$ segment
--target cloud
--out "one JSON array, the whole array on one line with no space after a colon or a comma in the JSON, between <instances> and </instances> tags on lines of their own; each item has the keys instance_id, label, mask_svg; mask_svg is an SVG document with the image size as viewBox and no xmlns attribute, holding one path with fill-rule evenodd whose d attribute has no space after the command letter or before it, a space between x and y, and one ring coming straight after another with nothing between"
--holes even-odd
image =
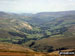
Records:
<instances>
[{"instance_id":1,"label":"cloud","mask_svg":"<svg viewBox=\"0 0 75 56\"><path fill-rule=\"evenodd\" d=\"M26 12L31 13L41 12L50 11L60 11L71 10L75 10L75 0L0 0L0 11L14 12L23 13L21 12L25 12L28 13Z\"/></svg>"}]
</instances>

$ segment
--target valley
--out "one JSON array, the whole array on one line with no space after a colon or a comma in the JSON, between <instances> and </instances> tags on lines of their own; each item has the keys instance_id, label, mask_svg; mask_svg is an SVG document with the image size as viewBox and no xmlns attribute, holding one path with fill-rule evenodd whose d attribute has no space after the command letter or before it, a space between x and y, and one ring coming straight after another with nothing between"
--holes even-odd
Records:
<instances>
[{"instance_id":1,"label":"valley","mask_svg":"<svg viewBox=\"0 0 75 56\"><path fill-rule=\"evenodd\" d=\"M14 56L26 56L30 55L35 56L52 56L54 55L59 56L58 51L61 50L75 49L75 43L74 45L75 41L75 11L69 11L53 12L42 12L34 14L28 14L24 13L26 14L9 13L1 11L0 14L0 56L6 56L4 55L11 56L9 55Z\"/></svg>"}]
</instances>

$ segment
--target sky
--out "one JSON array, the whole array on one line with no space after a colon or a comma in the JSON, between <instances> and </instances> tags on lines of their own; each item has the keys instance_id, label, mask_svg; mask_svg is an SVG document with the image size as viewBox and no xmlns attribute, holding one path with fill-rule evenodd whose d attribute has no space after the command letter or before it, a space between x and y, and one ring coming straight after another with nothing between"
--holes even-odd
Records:
<instances>
[{"instance_id":1,"label":"sky","mask_svg":"<svg viewBox=\"0 0 75 56\"><path fill-rule=\"evenodd\" d=\"M45 12L50 12L63 11L75 10L75 0L0 0L0 11L10 12L21 13L32 13Z\"/></svg>"}]
</instances>

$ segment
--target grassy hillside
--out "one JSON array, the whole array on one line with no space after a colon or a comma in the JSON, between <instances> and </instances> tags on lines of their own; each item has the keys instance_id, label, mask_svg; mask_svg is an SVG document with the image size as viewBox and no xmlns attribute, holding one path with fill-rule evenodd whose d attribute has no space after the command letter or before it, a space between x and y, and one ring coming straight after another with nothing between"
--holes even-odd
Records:
<instances>
[{"instance_id":1,"label":"grassy hillside","mask_svg":"<svg viewBox=\"0 0 75 56\"><path fill-rule=\"evenodd\" d=\"M0 42L0 52L34 52L34 51L26 47L20 46L22 45L8 43L4 43Z\"/></svg>"},{"instance_id":2,"label":"grassy hillside","mask_svg":"<svg viewBox=\"0 0 75 56\"><path fill-rule=\"evenodd\" d=\"M62 34L54 35L50 37L41 39L36 41L30 41L25 43L25 45L30 47L32 49L36 51L47 52L51 52L56 50L60 50L71 49L75 49L75 43L74 45L75 41L75 25L71 26L70 29L69 27L67 31L66 31Z\"/></svg>"},{"instance_id":3,"label":"grassy hillside","mask_svg":"<svg viewBox=\"0 0 75 56\"><path fill-rule=\"evenodd\" d=\"M53 51L57 49L70 48L74 48L75 46L73 43L75 42L74 39L75 41L75 11L64 11L60 12L43 12L35 14L25 14L27 13L20 14L10 13L0 12L0 42L6 42L14 44L17 44L24 45L31 48L36 51L49 52Z\"/></svg>"}]
</instances>

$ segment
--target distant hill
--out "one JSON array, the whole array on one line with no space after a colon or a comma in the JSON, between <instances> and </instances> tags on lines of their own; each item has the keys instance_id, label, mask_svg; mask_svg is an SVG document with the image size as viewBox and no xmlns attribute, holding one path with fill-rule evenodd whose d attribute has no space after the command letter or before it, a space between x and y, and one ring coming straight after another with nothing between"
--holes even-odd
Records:
<instances>
[{"instance_id":1,"label":"distant hill","mask_svg":"<svg viewBox=\"0 0 75 56\"><path fill-rule=\"evenodd\" d=\"M36 14L36 16L46 16L57 17L61 17L67 15L75 15L75 11L63 11L59 12L41 12Z\"/></svg>"}]
</instances>

